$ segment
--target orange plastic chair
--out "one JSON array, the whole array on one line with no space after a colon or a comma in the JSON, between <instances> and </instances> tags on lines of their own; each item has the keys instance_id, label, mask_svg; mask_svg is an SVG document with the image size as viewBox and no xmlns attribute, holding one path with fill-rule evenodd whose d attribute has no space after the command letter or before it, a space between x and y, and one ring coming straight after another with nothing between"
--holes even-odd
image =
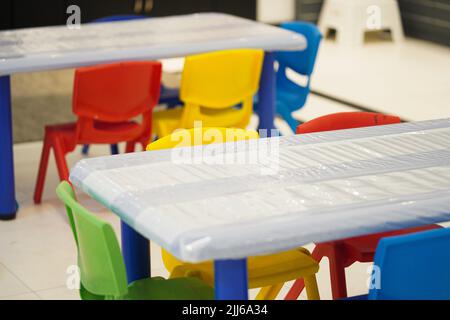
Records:
<instances>
[{"instance_id":1,"label":"orange plastic chair","mask_svg":"<svg viewBox=\"0 0 450 320\"><path fill-rule=\"evenodd\" d=\"M53 149L60 180L68 180L69 172L64 156L75 149L77 144L115 144L121 142L127 142L126 152L133 152L136 143L141 143L144 149L151 136L152 112L159 99L162 68L160 62L125 62L113 64L76 69L74 81L73 102L73 112L78 116L78 120L73 123L46 126L40 165L34 195L34 201L37 205L41 201L50 152ZM142 122L139 123L131 119L142 115Z\"/></svg>"},{"instance_id":2,"label":"orange plastic chair","mask_svg":"<svg viewBox=\"0 0 450 320\"><path fill-rule=\"evenodd\" d=\"M333 299L342 299L347 297L347 289L346 284L345 269L356 262L372 262L374 258L377 245L382 238L441 228L439 225L431 225L421 227L411 228L356 237L324 243L317 244L312 253L312 257L319 263L323 257L327 257L329 261L332 293ZM353 128L400 123L401 119L395 116L366 112L343 112L320 117L300 125L297 128L297 134L303 134L317 132L347 129ZM296 300L301 293L304 287L303 279L298 279L291 288L285 299L288 300Z\"/></svg>"}]
</instances>

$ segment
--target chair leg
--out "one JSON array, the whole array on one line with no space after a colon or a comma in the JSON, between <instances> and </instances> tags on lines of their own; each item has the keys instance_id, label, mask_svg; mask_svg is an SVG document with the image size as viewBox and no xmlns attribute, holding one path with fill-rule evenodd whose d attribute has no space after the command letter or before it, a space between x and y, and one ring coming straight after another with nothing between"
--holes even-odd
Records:
<instances>
[{"instance_id":1,"label":"chair leg","mask_svg":"<svg viewBox=\"0 0 450 320\"><path fill-rule=\"evenodd\" d=\"M112 155L116 155L119 154L119 149L118 144L112 144L110 145L111 153Z\"/></svg>"},{"instance_id":2,"label":"chair leg","mask_svg":"<svg viewBox=\"0 0 450 320\"><path fill-rule=\"evenodd\" d=\"M40 204L41 202L44 185L46 176L46 174L50 152L51 145L49 139L48 135L46 134L44 139L39 168L38 175L35 187L34 195L33 199L35 204Z\"/></svg>"},{"instance_id":3,"label":"chair leg","mask_svg":"<svg viewBox=\"0 0 450 320\"><path fill-rule=\"evenodd\" d=\"M90 145L88 144L84 144L82 148L82 155L88 155L89 151L89 149Z\"/></svg>"},{"instance_id":4,"label":"chair leg","mask_svg":"<svg viewBox=\"0 0 450 320\"><path fill-rule=\"evenodd\" d=\"M305 282L304 279L297 279L292 286L285 298L285 300L297 300L303 290L305 286ZM315 261L319 263L326 254L325 249L322 245L316 245L316 246L311 254L311 256Z\"/></svg>"},{"instance_id":5,"label":"chair leg","mask_svg":"<svg viewBox=\"0 0 450 320\"><path fill-rule=\"evenodd\" d=\"M330 276L331 280L332 296L334 300L342 299L347 298L346 278L345 271L345 267L342 255L339 251L339 248L334 247L330 250L330 254L328 255L330 266Z\"/></svg>"},{"instance_id":6,"label":"chair leg","mask_svg":"<svg viewBox=\"0 0 450 320\"><path fill-rule=\"evenodd\" d=\"M135 148L136 142L134 141L128 141L126 144L125 154L126 153L131 153L135 152Z\"/></svg>"},{"instance_id":7,"label":"chair leg","mask_svg":"<svg viewBox=\"0 0 450 320\"><path fill-rule=\"evenodd\" d=\"M69 170L66 162L65 157L66 152L61 142L57 139L54 140L53 147L56 164L58 171L59 176L61 181L64 180L68 180L69 178Z\"/></svg>"},{"instance_id":8,"label":"chair leg","mask_svg":"<svg viewBox=\"0 0 450 320\"><path fill-rule=\"evenodd\" d=\"M320 297L317 282L315 274L304 278L304 281L308 300L320 300Z\"/></svg>"},{"instance_id":9,"label":"chair leg","mask_svg":"<svg viewBox=\"0 0 450 320\"><path fill-rule=\"evenodd\" d=\"M275 300L282 288L284 284L285 283L281 283L261 288L256 297L256 300Z\"/></svg>"}]
</instances>

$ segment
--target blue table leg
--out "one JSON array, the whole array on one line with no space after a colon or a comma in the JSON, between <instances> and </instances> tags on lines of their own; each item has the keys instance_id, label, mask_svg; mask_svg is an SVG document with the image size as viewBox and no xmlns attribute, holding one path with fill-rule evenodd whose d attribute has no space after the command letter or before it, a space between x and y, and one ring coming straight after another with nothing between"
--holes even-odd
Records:
<instances>
[{"instance_id":1,"label":"blue table leg","mask_svg":"<svg viewBox=\"0 0 450 320\"><path fill-rule=\"evenodd\" d=\"M128 283L138 280L150 277L150 255L149 240L138 233L132 228L122 221L121 223L122 241L122 252L126 268Z\"/></svg>"},{"instance_id":2,"label":"blue table leg","mask_svg":"<svg viewBox=\"0 0 450 320\"><path fill-rule=\"evenodd\" d=\"M10 220L15 218L18 206L15 197L14 165L13 160L13 148L12 125L11 103L10 76L0 76L0 220Z\"/></svg>"},{"instance_id":3,"label":"blue table leg","mask_svg":"<svg viewBox=\"0 0 450 320\"><path fill-rule=\"evenodd\" d=\"M215 280L215 296L216 300L248 300L248 287L247 264L247 259L242 259L240 260L218 260L214 262Z\"/></svg>"},{"instance_id":4,"label":"blue table leg","mask_svg":"<svg viewBox=\"0 0 450 320\"><path fill-rule=\"evenodd\" d=\"M267 136L271 136L270 130L275 128L274 125L275 108L276 100L276 75L274 67L274 53L266 52L265 55L262 73L261 75L259 93L258 105L259 123L259 129L268 129Z\"/></svg>"}]
</instances>

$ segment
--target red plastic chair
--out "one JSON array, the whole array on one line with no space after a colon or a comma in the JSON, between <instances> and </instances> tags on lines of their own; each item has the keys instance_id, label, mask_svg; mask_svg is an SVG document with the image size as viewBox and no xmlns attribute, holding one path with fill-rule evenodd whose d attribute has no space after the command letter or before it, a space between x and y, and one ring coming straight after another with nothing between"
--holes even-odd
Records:
<instances>
[{"instance_id":1,"label":"red plastic chair","mask_svg":"<svg viewBox=\"0 0 450 320\"><path fill-rule=\"evenodd\" d=\"M34 196L34 203L40 203L41 201L49 157L50 149L53 149L60 180L68 180L69 172L64 156L75 149L77 144L114 144L127 141L126 152L133 152L136 143L141 143L144 149L151 137L152 112L159 99L162 68L160 62L125 62L113 64L76 69L74 81L73 102L73 112L78 116L78 120L74 123L63 124L46 126L44 142ZM131 120L141 115L143 120L139 123Z\"/></svg>"},{"instance_id":2,"label":"red plastic chair","mask_svg":"<svg viewBox=\"0 0 450 320\"><path fill-rule=\"evenodd\" d=\"M347 297L347 289L346 284L345 269L356 262L372 262L373 260L377 245L381 238L412 233L441 228L438 224L427 226L361 236L330 242L317 244L312 253L312 257L319 263L323 257L327 257L329 261L332 293L333 299L341 299ZM303 134L317 132L337 130L399 123L400 119L394 116L365 112L343 112L320 117L300 125L297 128L297 134ZM287 300L294 300L298 298L304 287L303 279L297 279L285 298Z\"/></svg>"}]
</instances>

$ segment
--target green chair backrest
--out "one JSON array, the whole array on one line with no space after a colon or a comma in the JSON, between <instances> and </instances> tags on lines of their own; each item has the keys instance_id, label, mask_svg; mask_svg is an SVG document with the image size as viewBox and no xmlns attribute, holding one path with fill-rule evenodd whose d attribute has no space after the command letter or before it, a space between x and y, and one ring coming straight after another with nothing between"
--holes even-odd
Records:
<instances>
[{"instance_id":1,"label":"green chair backrest","mask_svg":"<svg viewBox=\"0 0 450 320\"><path fill-rule=\"evenodd\" d=\"M80 269L81 290L80 291L82 298L119 298L125 295L128 290L125 267L118 242L113 229L109 224L100 220L77 202L75 195L71 186L66 180L59 184L56 191L59 198L64 202L77 246L78 250L78 265Z\"/></svg>"}]
</instances>

